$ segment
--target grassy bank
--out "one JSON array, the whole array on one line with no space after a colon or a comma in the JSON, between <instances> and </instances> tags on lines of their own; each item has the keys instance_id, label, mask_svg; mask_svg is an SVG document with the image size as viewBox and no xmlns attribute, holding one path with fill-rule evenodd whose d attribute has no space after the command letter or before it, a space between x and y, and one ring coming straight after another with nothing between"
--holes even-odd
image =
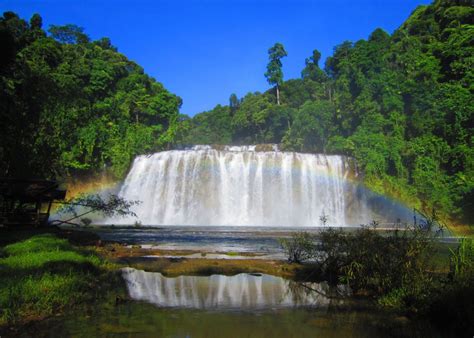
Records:
<instances>
[{"instance_id":1,"label":"grassy bank","mask_svg":"<svg viewBox=\"0 0 474 338\"><path fill-rule=\"evenodd\" d=\"M104 299L109 294L121 286L120 279L114 270L114 266L91 252L73 245L66 239L58 238L66 234L61 232L38 234L34 235L30 232L17 232L8 234L13 241L23 237L20 241L1 247L0 270L0 327L18 325L26 322L60 314L66 311Z\"/></svg>"}]
</instances>

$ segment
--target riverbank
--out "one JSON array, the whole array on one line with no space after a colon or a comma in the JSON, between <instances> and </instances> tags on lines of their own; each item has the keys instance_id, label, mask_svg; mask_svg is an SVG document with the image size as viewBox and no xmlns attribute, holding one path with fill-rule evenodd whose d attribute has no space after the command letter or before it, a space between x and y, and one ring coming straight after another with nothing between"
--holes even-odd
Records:
<instances>
[{"instance_id":1,"label":"riverbank","mask_svg":"<svg viewBox=\"0 0 474 338\"><path fill-rule=\"evenodd\" d=\"M60 316L68 316L72 311L81 313L95 304L115 304L116 300L124 300L128 298L119 269L128 266L149 271L157 271L169 276L190 275L209 275L213 274L234 275L240 273L263 273L293 279L304 270L304 266L265 259L256 259L260 254L227 252L219 254L233 259L213 259L205 258L208 254L191 250L162 250L143 247L139 245L125 245L113 242L102 241L98 235L92 232L72 229L23 227L15 229L0 229L0 334L17 334L20 327L49 318ZM203 258L188 258L198 254Z\"/></svg>"},{"instance_id":2,"label":"riverbank","mask_svg":"<svg viewBox=\"0 0 474 338\"><path fill-rule=\"evenodd\" d=\"M100 257L89 247L83 246L93 244L98 239L93 234L81 232L66 231L58 229L40 229L25 228L16 230L1 229L0 270L0 332L6 334L15 332L23 325L27 323L42 320L49 317L64 315L72 310L76 311L83 307L99 302L113 301L117 296L123 296L125 292L124 284L117 270L117 266Z\"/></svg>"}]
</instances>

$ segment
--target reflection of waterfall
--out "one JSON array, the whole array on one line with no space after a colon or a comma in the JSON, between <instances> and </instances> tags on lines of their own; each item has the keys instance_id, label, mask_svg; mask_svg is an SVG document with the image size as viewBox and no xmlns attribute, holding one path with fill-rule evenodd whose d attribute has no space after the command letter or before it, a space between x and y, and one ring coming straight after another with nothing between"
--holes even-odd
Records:
<instances>
[{"instance_id":1,"label":"reflection of waterfall","mask_svg":"<svg viewBox=\"0 0 474 338\"><path fill-rule=\"evenodd\" d=\"M288 281L281 278L268 275L257 276L248 274L240 274L233 276L213 275L208 277L194 276L182 276L174 278L168 278L158 273L147 272L130 268L124 268L121 273L126 281L130 297L136 300L143 300L163 307L182 307L206 309L213 308L249 308L253 309L273 307L304 306L327 306L330 300L323 295L329 290L329 285L312 283L311 287L318 292L307 292L307 289L291 287Z\"/></svg>"},{"instance_id":2,"label":"reflection of waterfall","mask_svg":"<svg viewBox=\"0 0 474 338\"><path fill-rule=\"evenodd\" d=\"M120 190L120 196L130 200L139 200L143 202L134 210L143 224L150 225L246 225L269 226L317 226L321 224L320 218L323 214L327 216L327 224L336 226L357 225L370 222L373 217L367 205L366 190L348 180L349 176L357 175L350 168L349 162L344 156L282 152L275 149L262 152L255 150L255 146L235 147L224 147L218 150L213 149L209 146L196 146L190 149L160 152L149 156L140 156L136 158L130 171ZM117 224L129 224L135 221L130 219L115 219L108 221Z\"/></svg>"}]
</instances>

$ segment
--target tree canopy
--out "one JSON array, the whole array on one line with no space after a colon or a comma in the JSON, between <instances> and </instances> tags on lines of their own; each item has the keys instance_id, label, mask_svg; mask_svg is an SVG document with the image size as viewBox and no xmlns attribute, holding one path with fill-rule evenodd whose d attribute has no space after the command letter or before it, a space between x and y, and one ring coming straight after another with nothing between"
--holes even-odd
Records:
<instances>
[{"instance_id":1,"label":"tree canopy","mask_svg":"<svg viewBox=\"0 0 474 338\"><path fill-rule=\"evenodd\" d=\"M179 110L181 99L164 88L162 84L144 73L142 68L118 52L107 37L92 42L82 28L74 25L50 26L48 35L42 28L42 20L39 14L33 15L29 23L11 12L6 12L0 19L0 37L2 44L2 52L0 58L0 112L2 122L0 126L0 176L22 176L57 177L109 170L118 177L122 177L135 155L167 148L174 140L180 128Z\"/></svg>"}]
</instances>

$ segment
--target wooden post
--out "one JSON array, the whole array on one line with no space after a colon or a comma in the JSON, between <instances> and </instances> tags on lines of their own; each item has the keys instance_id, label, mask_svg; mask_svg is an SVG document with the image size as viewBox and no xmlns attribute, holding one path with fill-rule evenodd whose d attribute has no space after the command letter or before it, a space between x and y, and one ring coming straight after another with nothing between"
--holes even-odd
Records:
<instances>
[{"instance_id":1,"label":"wooden post","mask_svg":"<svg viewBox=\"0 0 474 338\"><path fill-rule=\"evenodd\" d=\"M40 224L40 217L41 201L36 201L36 207L35 205L36 211L36 226L38 227Z\"/></svg>"}]
</instances>

